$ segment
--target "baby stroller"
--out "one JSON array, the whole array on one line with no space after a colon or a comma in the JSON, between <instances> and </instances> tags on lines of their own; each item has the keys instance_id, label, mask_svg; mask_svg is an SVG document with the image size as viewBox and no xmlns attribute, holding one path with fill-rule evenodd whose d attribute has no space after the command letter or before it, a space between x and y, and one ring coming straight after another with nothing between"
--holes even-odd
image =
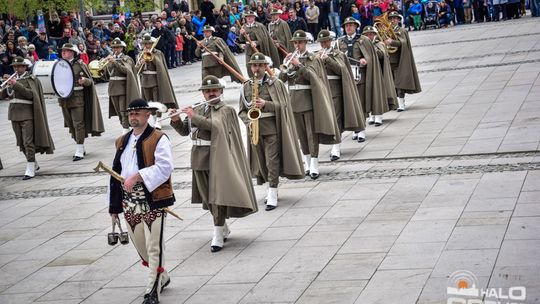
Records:
<instances>
[{"instance_id":1,"label":"baby stroller","mask_svg":"<svg viewBox=\"0 0 540 304\"><path fill-rule=\"evenodd\" d=\"M440 28L439 18L438 15L439 11L438 6L438 1L433 0L431 1L427 1L427 3L425 3L425 12L424 29L439 28Z\"/></svg>"}]
</instances>

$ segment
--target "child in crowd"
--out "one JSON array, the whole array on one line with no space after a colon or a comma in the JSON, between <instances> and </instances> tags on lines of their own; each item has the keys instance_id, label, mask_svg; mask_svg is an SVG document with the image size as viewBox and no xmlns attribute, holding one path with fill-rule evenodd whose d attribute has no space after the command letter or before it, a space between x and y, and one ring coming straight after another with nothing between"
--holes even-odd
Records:
<instances>
[{"instance_id":1,"label":"child in crowd","mask_svg":"<svg viewBox=\"0 0 540 304\"><path fill-rule=\"evenodd\" d=\"M87 66L89 62L89 58L87 52L86 54L86 49L84 44L83 43L79 43L78 46L80 59L81 59Z\"/></svg>"},{"instance_id":2,"label":"child in crowd","mask_svg":"<svg viewBox=\"0 0 540 304\"><path fill-rule=\"evenodd\" d=\"M176 48L175 46L176 54L176 65L179 66L183 65L182 60L183 51L184 45L184 38L181 33L182 32L181 28L176 28Z\"/></svg>"},{"instance_id":3,"label":"child in crowd","mask_svg":"<svg viewBox=\"0 0 540 304\"><path fill-rule=\"evenodd\" d=\"M232 53L236 55L239 53L238 47L236 44L237 37L236 33L236 29L233 25L233 27L231 27L229 32L228 34L227 41L226 41Z\"/></svg>"}]
</instances>

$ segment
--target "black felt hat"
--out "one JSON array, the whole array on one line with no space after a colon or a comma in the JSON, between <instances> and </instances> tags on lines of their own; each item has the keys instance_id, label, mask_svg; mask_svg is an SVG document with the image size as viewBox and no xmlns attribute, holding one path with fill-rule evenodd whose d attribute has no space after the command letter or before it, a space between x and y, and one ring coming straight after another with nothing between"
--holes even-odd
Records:
<instances>
[{"instance_id":1,"label":"black felt hat","mask_svg":"<svg viewBox=\"0 0 540 304\"><path fill-rule=\"evenodd\" d=\"M143 99L134 99L129 105L124 112L126 112L138 110L145 110L154 111L158 109L155 107L150 107L147 101Z\"/></svg>"}]
</instances>

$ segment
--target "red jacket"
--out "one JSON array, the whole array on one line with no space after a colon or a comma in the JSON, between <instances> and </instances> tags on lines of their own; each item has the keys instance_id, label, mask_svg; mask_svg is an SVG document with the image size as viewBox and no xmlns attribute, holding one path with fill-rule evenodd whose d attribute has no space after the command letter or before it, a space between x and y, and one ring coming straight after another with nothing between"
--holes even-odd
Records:
<instances>
[{"instance_id":1,"label":"red jacket","mask_svg":"<svg viewBox=\"0 0 540 304\"><path fill-rule=\"evenodd\" d=\"M89 62L89 58L87 53L80 53L80 58L87 66Z\"/></svg>"},{"instance_id":2,"label":"red jacket","mask_svg":"<svg viewBox=\"0 0 540 304\"><path fill-rule=\"evenodd\" d=\"M176 35L176 51L183 51L184 39L182 35L181 34L177 34L179 35Z\"/></svg>"}]
</instances>

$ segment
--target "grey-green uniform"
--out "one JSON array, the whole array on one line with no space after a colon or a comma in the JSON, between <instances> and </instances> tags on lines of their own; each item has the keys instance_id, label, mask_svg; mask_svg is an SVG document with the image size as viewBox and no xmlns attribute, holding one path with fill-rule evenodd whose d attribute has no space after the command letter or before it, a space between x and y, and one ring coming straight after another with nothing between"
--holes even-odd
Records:
<instances>
[{"instance_id":1,"label":"grey-green uniform","mask_svg":"<svg viewBox=\"0 0 540 304\"><path fill-rule=\"evenodd\" d=\"M202 204L203 209L209 210L213 216L214 226L214 234L211 245L211 252L220 251L229 232L225 220L229 217L244 217L258 210L242 139L238 121L234 108L228 106L220 100L209 101L202 106L193 109L193 115L183 121L171 121L171 126L183 136L191 135L193 146L191 156L193 174L192 187L192 204ZM221 95L223 87L216 76L209 76L204 79L200 90L210 90L219 89ZM221 98L216 96L208 95L210 97Z\"/></svg>"},{"instance_id":2,"label":"grey-green uniform","mask_svg":"<svg viewBox=\"0 0 540 304\"><path fill-rule=\"evenodd\" d=\"M77 144L83 144L86 136L85 115L85 104L84 87L88 87L92 85L93 81L91 77L87 77L84 68L84 62L79 59L74 59L69 63L72 65L74 76L74 90L72 95L67 98L59 98L59 103L62 109L65 124L70 130L73 130L72 135L73 138ZM85 79L83 86L78 82L82 74Z\"/></svg>"},{"instance_id":3,"label":"grey-green uniform","mask_svg":"<svg viewBox=\"0 0 540 304\"><path fill-rule=\"evenodd\" d=\"M396 52L390 53L390 63L394 79L399 106L397 110L401 111L405 110L405 94L413 94L421 92L421 87L409 36L407 30L396 25L393 29L397 39L392 39L392 40L389 46L396 48ZM401 19L401 16L396 12L392 12L387 16L391 21L396 18Z\"/></svg>"},{"instance_id":4,"label":"grey-green uniform","mask_svg":"<svg viewBox=\"0 0 540 304\"><path fill-rule=\"evenodd\" d=\"M156 61L150 61L149 62L143 63L144 67L142 67L141 78L141 86L142 96L144 100L158 101L159 99L158 82ZM154 49L153 53L162 53L158 50ZM137 65L137 70L141 69L140 65Z\"/></svg>"},{"instance_id":5,"label":"grey-green uniform","mask_svg":"<svg viewBox=\"0 0 540 304\"><path fill-rule=\"evenodd\" d=\"M278 138L278 133L275 114L277 101L273 101L268 88L269 77L265 74L263 80L259 80L258 89L259 98L265 100L265 106L261 109L261 116L259 120L259 142L256 148L258 158L264 158L268 172L268 180L270 188L276 188L279 183L279 174L280 160L279 151L281 143ZM244 84L243 89L244 99L252 103L252 80ZM242 101L239 108L239 117L246 123L250 122L247 116L249 107ZM261 184L265 181L257 181Z\"/></svg>"},{"instance_id":6,"label":"grey-green uniform","mask_svg":"<svg viewBox=\"0 0 540 304\"><path fill-rule=\"evenodd\" d=\"M8 86L4 90L0 91L0 98L5 98L9 99L9 103L8 118L11 122L16 138L17 144L25 156L27 161L27 165L23 180L29 179L35 176L35 171L39 169L35 156L36 153L43 153L52 154L54 150L54 145L49 128L41 84L37 78L26 70L31 63L22 57L16 56L10 66L14 66L16 72L11 81L7 82Z\"/></svg>"},{"instance_id":7,"label":"grey-green uniform","mask_svg":"<svg viewBox=\"0 0 540 304\"><path fill-rule=\"evenodd\" d=\"M201 64L202 72L202 79L209 75L217 75L221 74L221 64L211 56L211 54L207 52L199 46L196 47L195 54L197 57L202 58L202 66ZM217 47L217 37L213 37L205 38L200 42L213 53L217 56L223 59L223 54L220 53Z\"/></svg>"},{"instance_id":8,"label":"grey-green uniform","mask_svg":"<svg viewBox=\"0 0 540 304\"><path fill-rule=\"evenodd\" d=\"M337 48L341 51L347 54L348 57L355 60L350 60L351 65L358 89L360 97L361 104L363 112L366 113L366 85L367 71L366 66L361 66L357 61L364 59L366 57L361 47L361 43L367 43L368 39L364 37L359 34L355 34L355 36L344 36L339 38L337 44Z\"/></svg>"},{"instance_id":9,"label":"grey-green uniform","mask_svg":"<svg viewBox=\"0 0 540 304\"><path fill-rule=\"evenodd\" d=\"M239 66L234 56L225 42L220 37L210 36L200 41L205 47L198 45L195 51L196 56L202 58L202 76L203 80L207 76L212 75L221 78L228 75L234 81L241 83L243 79L239 79L212 55L214 55L218 57L226 64L238 74L242 74ZM213 32L215 31L214 27L207 25L203 27L203 32Z\"/></svg>"},{"instance_id":10,"label":"grey-green uniform","mask_svg":"<svg viewBox=\"0 0 540 304\"><path fill-rule=\"evenodd\" d=\"M214 218L214 226L224 226L226 218L226 206L220 206L212 204L208 204L209 200L209 180L210 160L211 122L212 113L209 109L209 106L201 106L193 110L195 114L190 121L187 117L184 121L175 123L171 122L171 126L182 136L190 136L193 144L191 152L192 184L192 201L200 201L205 205L204 208L209 210L212 214Z\"/></svg>"},{"instance_id":11,"label":"grey-green uniform","mask_svg":"<svg viewBox=\"0 0 540 304\"><path fill-rule=\"evenodd\" d=\"M16 77L17 81L15 85L10 90L11 90L10 103L8 111L8 118L11 122L18 143L20 140L23 144L20 148L25 155L27 162L35 162L35 154L36 150L34 142L34 136L33 93L29 83L28 77L30 76L28 72L24 74Z\"/></svg>"},{"instance_id":12,"label":"grey-green uniform","mask_svg":"<svg viewBox=\"0 0 540 304\"><path fill-rule=\"evenodd\" d=\"M132 58L122 52L113 55L114 62L108 66L110 77L108 91L110 102L113 107L113 111L109 110L109 117L117 115L123 128L127 130L130 127L127 113L125 110L130 102L140 97L140 90L137 82L134 76L135 70L135 64ZM126 44L117 37L111 44L112 47L120 47L125 48Z\"/></svg>"}]
</instances>

